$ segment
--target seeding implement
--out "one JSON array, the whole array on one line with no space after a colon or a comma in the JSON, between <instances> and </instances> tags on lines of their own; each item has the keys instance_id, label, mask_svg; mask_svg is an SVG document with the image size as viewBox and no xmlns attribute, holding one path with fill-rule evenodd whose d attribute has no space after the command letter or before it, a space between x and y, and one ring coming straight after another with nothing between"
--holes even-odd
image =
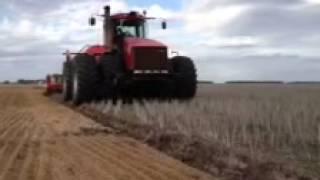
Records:
<instances>
[{"instance_id":1,"label":"seeding implement","mask_svg":"<svg viewBox=\"0 0 320 180\"><path fill-rule=\"evenodd\" d=\"M46 90L45 94L48 95L50 95L56 93L61 93L63 91L62 80L62 75L56 74L52 74L54 75L47 75L46 82Z\"/></svg>"}]
</instances>

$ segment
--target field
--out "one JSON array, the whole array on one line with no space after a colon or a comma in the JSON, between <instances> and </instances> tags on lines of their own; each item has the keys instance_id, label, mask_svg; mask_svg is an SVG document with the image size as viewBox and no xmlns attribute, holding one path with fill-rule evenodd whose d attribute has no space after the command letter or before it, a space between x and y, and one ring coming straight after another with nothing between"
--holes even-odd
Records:
<instances>
[{"instance_id":1,"label":"field","mask_svg":"<svg viewBox=\"0 0 320 180\"><path fill-rule=\"evenodd\" d=\"M177 102L139 101L132 104L124 104L120 102L116 105L105 102L95 102L76 107L61 102L60 96L48 97L43 96L43 89L29 86L0 86L0 180L13 180L17 179L30 180L80 179L151 180L212 180L217 179L236 180L240 179L251 180L271 180L275 179L300 180L318 180L320 176L320 86L312 85L200 85L197 97L193 101Z\"/></svg>"},{"instance_id":2,"label":"field","mask_svg":"<svg viewBox=\"0 0 320 180\"><path fill-rule=\"evenodd\" d=\"M103 126L65 106L56 102L49 98L42 95L43 89L37 89L29 87L10 87L0 87L0 180L77 180L81 179L86 180L168 180L211 180L215 178L205 173L190 167L151 148L131 138L113 134L109 128Z\"/></svg>"},{"instance_id":3,"label":"field","mask_svg":"<svg viewBox=\"0 0 320 180\"><path fill-rule=\"evenodd\" d=\"M314 85L201 85L196 99L189 102L179 102L175 101L169 102L145 101L127 105L119 103L115 106L104 102L93 103L82 106L79 110L92 117L101 123L137 138L188 164L208 172L217 177L229 179L310 179L320 177L320 86Z\"/></svg>"}]
</instances>

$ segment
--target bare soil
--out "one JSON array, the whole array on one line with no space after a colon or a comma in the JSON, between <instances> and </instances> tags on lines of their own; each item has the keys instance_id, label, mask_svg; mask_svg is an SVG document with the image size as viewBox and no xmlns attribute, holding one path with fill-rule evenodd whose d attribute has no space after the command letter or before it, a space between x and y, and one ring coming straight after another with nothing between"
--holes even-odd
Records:
<instances>
[{"instance_id":1,"label":"bare soil","mask_svg":"<svg viewBox=\"0 0 320 180\"><path fill-rule=\"evenodd\" d=\"M212 176L190 167L159 152L151 148L146 145L128 137L117 135L112 128L103 126L82 115L43 96L41 89L36 89L28 87L0 87L0 180L13 180L17 179L26 180L51 180L55 179L64 180L74 179L93 180L131 180L210 180L214 179Z\"/></svg>"}]
</instances>

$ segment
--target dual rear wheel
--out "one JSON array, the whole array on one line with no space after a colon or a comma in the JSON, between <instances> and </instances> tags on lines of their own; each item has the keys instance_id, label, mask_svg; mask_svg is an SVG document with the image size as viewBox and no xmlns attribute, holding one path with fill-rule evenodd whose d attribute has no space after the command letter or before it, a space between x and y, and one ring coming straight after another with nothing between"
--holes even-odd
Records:
<instances>
[{"instance_id":1,"label":"dual rear wheel","mask_svg":"<svg viewBox=\"0 0 320 180\"><path fill-rule=\"evenodd\" d=\"M63 92L63 97L65 101L72 100L73 104L77 105L94 100L96 97L96 91L98 87L99 75L97 70L97 66L95 60L95 58L86 54L78 54L75 58L73 62L66 62L64 65L64 75L63 87L64 85Z\"/></svg>"},{"instance_id":2,"label":"dual rear wheel","mask_svg":"<svg viewBox=\"0 0 320 180\"><path fill-rule=\"evenodd\" d=\"M72 70L71 63L69 62L64 62L63 67L63 99L64 101L68 101L71 100L72 96Z\"/></svg>"}]
</instances>

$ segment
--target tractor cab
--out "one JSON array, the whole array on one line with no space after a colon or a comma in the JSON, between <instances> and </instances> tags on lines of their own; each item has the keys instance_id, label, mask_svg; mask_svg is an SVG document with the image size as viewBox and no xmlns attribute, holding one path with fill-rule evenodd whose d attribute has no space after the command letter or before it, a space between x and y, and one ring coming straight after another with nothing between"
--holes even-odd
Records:
<instances>
[{"instance_id":1,"label":"tractor cab","mask_svg":"<svg viewBox=\"0 0 320 180\"><path fill-rule=\"evenodd\" d=\"M99 16L103 17L103 33L104 41L103 45L108 49L112 49L116 47L119 48L124 48L122 47L117 47L121 41L127 38L133 38L137 41L142 41L147 38L146 31L146 26L147 20L156 19L146 16L146 11L143 12L143 14L135 11L132 11L128 13L119 13L111 15L110 10L110 6L105 6L104 10L104 14ZM89 18L89 23L92 27L97 23L94 17ZM166 30L166 23L164 20L162 23L162 28ZM148 45L151 42L149 41ZM156 44L160 45L159 43Z\"/></svg>"},{"instance_id":2,"label":"tractor cab","mask_svg":"<svg viewBox=\"0 0 320 180\"><path fill-rule=\"evenodd\" d=\"M111 47L111 49L117 49L121 51L122 51L124 47L124 43L125 39L132 38L141 40L146 38L146 30L145 26L146 22L145 17L141 15L136 12L133 12L129 13L122 13L116 14L112 16L108 27L105 27L105 31L106 45L107 46Z\"/></svg>"},{"instance_id":3,"label":"tractor cab","mask_svg":"<svg viewBox=\"0 0 320 180\"><path fill-rule=\"evenodd\" d=\"M112 21L112 27L111 25L112 31L113 31L115 36L133 37L138 38L146 38L145 23L145 17L141 15L140 15L136 12L132 12L128 14L118 14L114 15L111 17Z\"/></svg>"}]
</instances>

